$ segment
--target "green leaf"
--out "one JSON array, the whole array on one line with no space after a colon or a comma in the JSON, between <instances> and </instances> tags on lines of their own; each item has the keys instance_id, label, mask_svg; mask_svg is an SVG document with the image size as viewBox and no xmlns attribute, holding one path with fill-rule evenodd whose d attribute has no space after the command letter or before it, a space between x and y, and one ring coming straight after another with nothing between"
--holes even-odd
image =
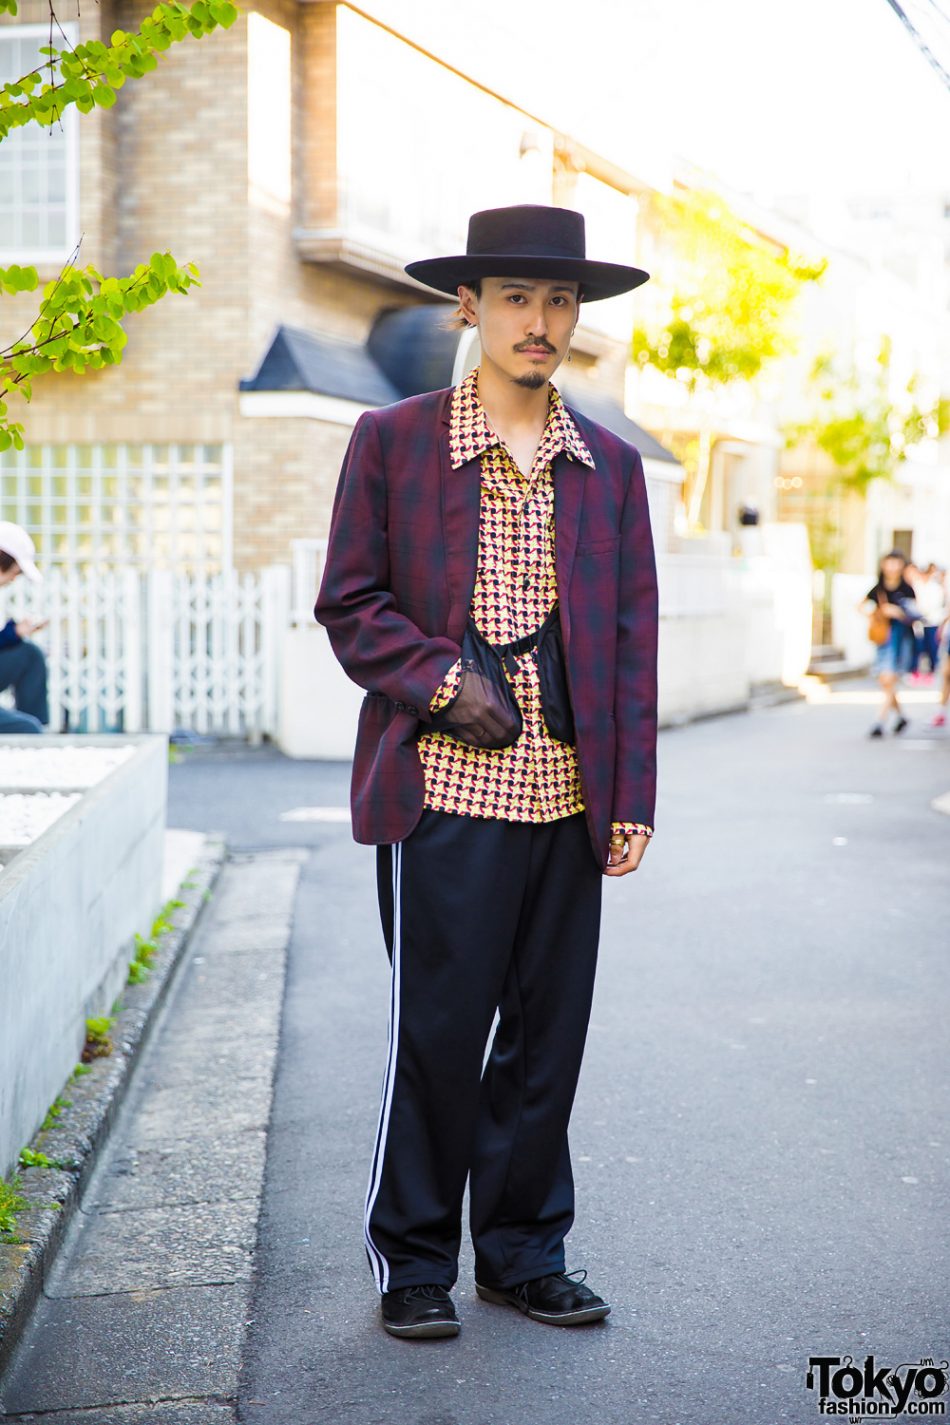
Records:
<instances>
[{"instance_id":1,"label":"green leaf","mask_svg":"<svg viewBox=\"0 0 950 1425\"><path fill-rule=\"evenodd\" d=\"M116 103L116 95L114 90L107 84L99 83L92 91L95 103L104 108L110 108Z\"/></svg>"}]
</instances>

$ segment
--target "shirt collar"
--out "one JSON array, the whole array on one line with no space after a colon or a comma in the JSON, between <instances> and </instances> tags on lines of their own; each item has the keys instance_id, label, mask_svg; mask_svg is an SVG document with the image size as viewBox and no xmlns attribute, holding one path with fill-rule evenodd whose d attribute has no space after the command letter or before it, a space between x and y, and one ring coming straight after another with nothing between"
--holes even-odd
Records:
<instances>
[{"instance_id":1,"label":"shirt collar","mask_svg":"<svg viewBox=\"0 0 950 1425\"><path fill-rule=\"evenodd\" d=\"M500 444L478 396L477 387L478 368L476 367L454 388L450 417L450 465L455 469ZM549 384L549 400L548 413L539 449L543 459L550 460L564 449L570 457L594 469L595 462L575 423L567 410L557 389Z\"/></svg>"}]
</instances>

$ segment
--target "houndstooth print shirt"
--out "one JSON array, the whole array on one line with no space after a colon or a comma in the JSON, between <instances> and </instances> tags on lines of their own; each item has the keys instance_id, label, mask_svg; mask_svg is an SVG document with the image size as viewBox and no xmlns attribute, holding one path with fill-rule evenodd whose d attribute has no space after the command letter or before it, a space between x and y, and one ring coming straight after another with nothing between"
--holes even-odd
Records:
<instances>
[{"instance_id":1,"label":"houndstooth print shirt","mask_svg":"<svg viewBox=\"0 0 950 1425\"><path fill-rule=\"evenodd\" d=\"M547 421L529 475L526 479L505 445L498 440L477 395L477 367L454 389L450 420L450 455L452 469L481 456L481 492L478 565L471 612L480 633L493 644L507 643L535 632L556 602L553 460L561 450L594 469L594 460L555 388L550 385ZM542 716L536 652L517 655L517 673L511 682L522 712L523 730L517 741L506 749L473 748L446 733L423 732L417 741L425 782L425 807L439 811L511 821L546 822L584 811L576 749L551 737ZM454 665L430 702L433 713L448 704L458 688L459 664ZM652 836L652 829L640 823L618 822L612 830Z\"/></svg>"}]
</instances>

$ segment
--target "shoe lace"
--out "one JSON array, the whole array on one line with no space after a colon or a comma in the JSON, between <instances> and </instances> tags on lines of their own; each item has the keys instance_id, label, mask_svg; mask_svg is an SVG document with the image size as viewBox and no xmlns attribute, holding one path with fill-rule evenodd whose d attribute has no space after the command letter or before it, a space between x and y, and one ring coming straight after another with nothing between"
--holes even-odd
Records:
<instances>
[{"instance_id":1,"label":"shoe lace","mask_svg":"<svg viewBox=\"0 0 950 1425\"><path fill-rule=\"evenodd\" d=\"M550 1273L535 1280L542 1281L550 1280L567 1282L571 1285L581 1286L585 1281L588 1273L586 1269L577 1269L569 1273L564 1272ZM529 1286L533 1283L526 1282L512 1289L526 1301Z\"/></svg>"},{"instance_id":2,"label":"shoe lace","mask_svg":"<svg viewBox=\"0 0 950 1425\"><path fill-rule=\"evenodd\" d=\"M406 1288L404 1294L406 1300L415 1298L440 1302L448 1299L448 1291L440 1285L432 1284L422 1284Z\"/></svg>"}]
</instances>

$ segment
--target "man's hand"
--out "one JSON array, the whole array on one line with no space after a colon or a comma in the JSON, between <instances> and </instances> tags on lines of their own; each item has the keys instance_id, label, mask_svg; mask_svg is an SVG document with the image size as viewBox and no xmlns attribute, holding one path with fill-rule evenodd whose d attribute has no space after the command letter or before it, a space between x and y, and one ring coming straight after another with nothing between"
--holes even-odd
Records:
<instances>
[{"instance_id":1,"label":"man's hand","mask_svg":"<svg viewBox=\"0 0 950 1425\"><path fill-rule=\"evenodd\" d=\"M637 869L642 859L651 838L641 834L633 834L626 837L623 847L610 845L607 866L603 873L608 876L621 876Z\"/></svg>"},{"instance_id":2,"label":"man's hand","mask_svg":"<svg viewBox=\"0 0 950 1425\"><path fill-rule=\"evenodd\" d=\"M482 674L472 669L462 672L459 693L447 707L432 718L429 726L434 730L450 733L470 746L485 748L500 748L510 745L516 740L520 730L513 718L510 710L501 700L491 681Z\"/></svg>"},{"instance_id":3,"label":"man's hand","mask_svg":"<svg viewBox=\"0 0 950 1425\"><path fill-rule=\"evenodd\" d=\"M49 619L35 620L28 618L24 618L15 624L16 633L21 639L31 637L33 633L47 626Z\"/></svg>"}]
</instances>

